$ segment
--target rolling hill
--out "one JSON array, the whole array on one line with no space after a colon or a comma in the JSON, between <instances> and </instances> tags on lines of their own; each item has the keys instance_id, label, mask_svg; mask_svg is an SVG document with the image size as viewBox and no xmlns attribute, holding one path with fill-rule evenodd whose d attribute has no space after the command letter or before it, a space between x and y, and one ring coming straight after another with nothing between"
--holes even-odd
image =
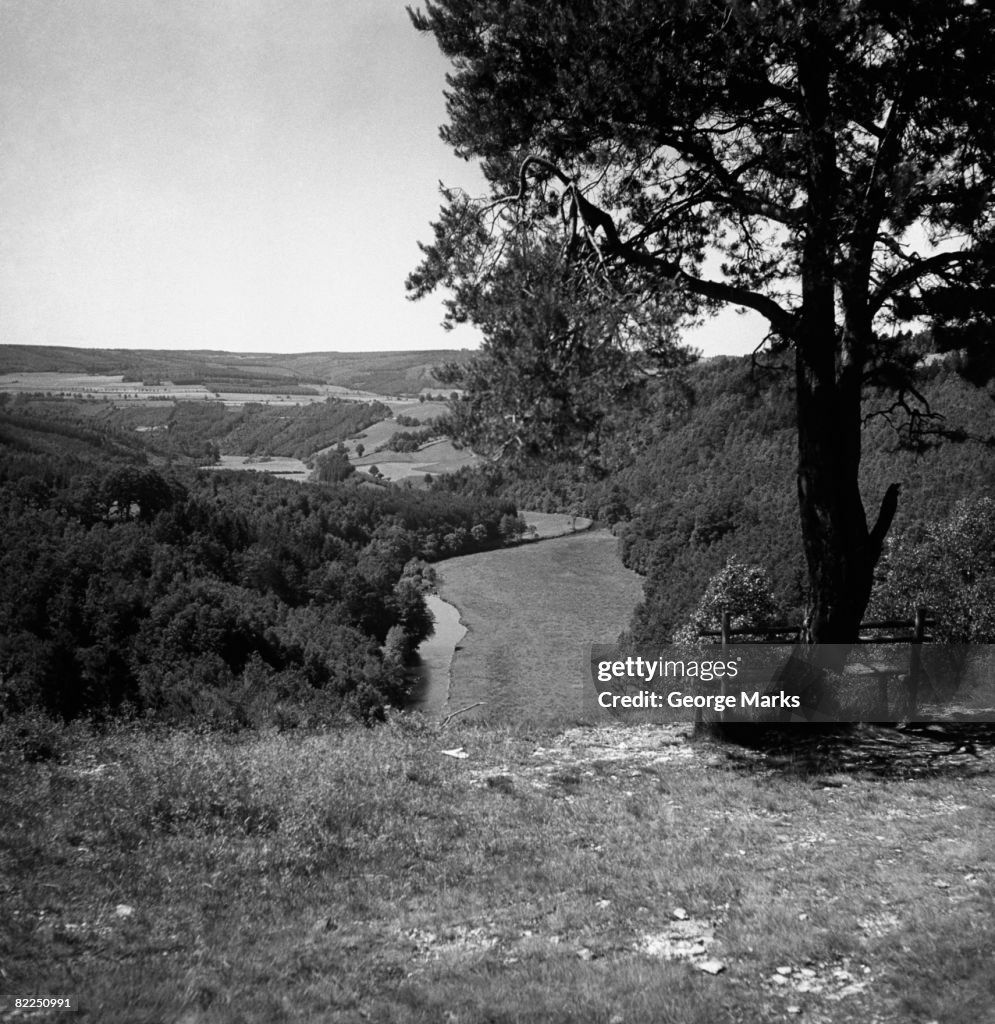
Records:
<instances>
[{"instance_id":1,"label":"rolling hill","mask_svg":"<svg viewBox=\"0 0 995 1024\"><path fill-rule=\"evenodd\" d=\"M27 373L71 373L123 375L126 380L152 382L168 380L174 383L201 384L213 390L248 390L326 384L384 395L417 395L423 391L441 387L432 370L443 362L461 361L470 357L470 351L432 350L405 352L327 352L284 354L234 353L208 350L190 351L122 349L81 349L58 346L0 345L0 374Z\"/></svg>"}]
</instances>

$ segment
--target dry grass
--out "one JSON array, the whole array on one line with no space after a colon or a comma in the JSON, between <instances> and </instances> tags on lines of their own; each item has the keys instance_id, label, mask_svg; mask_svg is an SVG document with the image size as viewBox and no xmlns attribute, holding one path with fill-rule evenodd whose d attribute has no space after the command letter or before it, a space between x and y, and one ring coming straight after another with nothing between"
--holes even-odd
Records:
<instances>
[{"instance_id":1,"label":"dry grass","mask_svg":"<svg viewBox=\"0 0 995 1024\"><path fill-rule=\"evenodd\" d=\"M983 1022L995 1019L993 880L995 804L991 774L887 783L865 776L807 776L734 768L721 747L693 746L672 729L578 729L555 735L452 724L443 731L407 715L374 732L353 729L317 736L272 735L234 741L208 735L67 732L35 722L20 733L8 725L0 765L0 992L76 994L94 1022L485 1022L759 1022L764 1021ZM709 959L725 966L716 976L699 969Z\"/></svg>"}]
</instances>

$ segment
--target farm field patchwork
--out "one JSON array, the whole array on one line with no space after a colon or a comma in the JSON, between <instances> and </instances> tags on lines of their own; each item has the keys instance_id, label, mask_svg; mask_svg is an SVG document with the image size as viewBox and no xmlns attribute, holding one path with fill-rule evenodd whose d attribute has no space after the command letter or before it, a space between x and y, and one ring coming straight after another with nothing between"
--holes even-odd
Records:
<instances>
[{"instance_id":1,"label":"farm field patchwork","mask_svg":"<svg viewBox=\"0 0 995 1024\"><path fill-rule=\"evenodd\" d=\"M155 430L177 402L214 403L230 407L256 405L294 408L323 402L329 398L358 402L379 402L391 409L391 418L377 421L344 443L352 461L361 470L375 465L386 480L397 481L452 472L461 467L478 464L480 460L469 450L457 448L446 438L426 444L417 452L391 452L382 449L396 432L419 428L398 424L396 416L408 417L424 424L447 414L445 402L419 401L331 384L315 384L286 390L217 391L202 384L146 383L125 380L123 375L44 371L0 374L0 395L42 395L51 398L75 399L80 416L99 415L111 401L117 408L148 409L149 423L133 427L139 433ZM227 453L213 469L250 469L277 474L305 483L311 472L300 460L285 463L277 456L258 451L252 456ZM363 444L364 456L357 455L357 446Z\"/></svg>"},{"instance_id":2,"label":"farm field patchwork","mask_svg":"<svg viewBox=\"0 0 995 1024\"><path fill-rule=\"evenodd\" d=\"M324 401L328 397L348 398L359 401L372 400L362 393L348 393L346 389L335 389L322 385L309 385L306 391L299 389L297 394L289 381L287 389L241 391L236 389L219 391L201 384L177 384L169 381L153 384L124 380L123 375L97 375L51 372L0 374L0 394L43 394L55 396L134 402L139 401L219 401L229 405L240 405L248 403L273 404L292 406Z\"/></svg>"},{"instance_id":3,"label":"farm field patchwork","mask_svg":"<svg viewBox=\"0 0 995 1024\"><path fill-rule=\"evenodd\" d=\"M450 440L446 439L428 444L416 452L403 453L383 451L352 460L359 470L375 466L386 479L393 481L422 477L427 473L434 475L452 472L461 467L479 464L480 459L467 449L457 449Z\"/></svg>"}]
</instances>

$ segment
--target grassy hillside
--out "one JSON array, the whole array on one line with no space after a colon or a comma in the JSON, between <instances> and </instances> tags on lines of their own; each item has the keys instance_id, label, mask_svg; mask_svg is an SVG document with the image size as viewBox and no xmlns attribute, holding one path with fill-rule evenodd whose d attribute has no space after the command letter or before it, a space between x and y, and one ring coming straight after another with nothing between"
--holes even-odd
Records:
<instances>
[{"instance_id":1,"label":"grassy hillside","mask_svg":"<svg viewBox=\"0 0 995 1024\"><path fill-rule=\"evenodd\" d=\"M872 759L848 768L823 750L821 765L692 745L675 729L575 730L561 734L485 730L456 722L440 733L414 717L374 730L252 737L238 742L192 733L91 735L84 730L4 733L0 747L0 838L5 854L0 900L0 949L5 993L75 994L88 1019L107 1024L150 1022L281 1024L375 1021L381 1024L737 1024L808 1020L831 1024L990 1021L995 995L990 953L995 943L995 819L989 749L978 758L945 757L927 774L884 782Z\"/></svg>"},{"instance_id":2,"label":"grassy hillside","mask_svg":"<svg viewBox=\"0 0 995 1024\"><path fill-rule=\"evenodd\" d=\"M444 390L431 371L444 362L458 362L471 356L468 351L430 350L414 352L350 353L315 353L284 357L280 360L293 367L297 372L310 374L332 384L380 394L418 394L424 389L433 389L440 393Z\"/></svg>"}]
</instances>

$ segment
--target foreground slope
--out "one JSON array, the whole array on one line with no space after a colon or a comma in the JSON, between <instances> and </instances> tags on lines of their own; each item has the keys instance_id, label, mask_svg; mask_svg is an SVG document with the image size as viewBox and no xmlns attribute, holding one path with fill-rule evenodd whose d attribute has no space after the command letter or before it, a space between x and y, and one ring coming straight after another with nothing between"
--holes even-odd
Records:
<instances>
[{"instance_id":1,"label":"foreground slope","mask_svg":"<svg viewBox=\"0 0 995 1024\"><path fill-rule=\"evenodd\" d=\"M454 723L441 733L411 718L380 729L335 731L318 736L273 735L236 742L195 734L91 736L81 731L4 737L0 752L0 835L5 853L0 891L0 944L6 992L76 994L89 1019L115 1024L145 1020L287 1024L299 1022L599 1022L709 1024L811 1020L828 1024L987 1021L995 1002L990 953L995 941L995 824L990 755L933 762L930 772L885 780L872 762L848 771L826 758L799 774L773 758L753 760L690 744L674 729L574 730L558 735L485 730Z\"/></svg>"}]
</instances>

